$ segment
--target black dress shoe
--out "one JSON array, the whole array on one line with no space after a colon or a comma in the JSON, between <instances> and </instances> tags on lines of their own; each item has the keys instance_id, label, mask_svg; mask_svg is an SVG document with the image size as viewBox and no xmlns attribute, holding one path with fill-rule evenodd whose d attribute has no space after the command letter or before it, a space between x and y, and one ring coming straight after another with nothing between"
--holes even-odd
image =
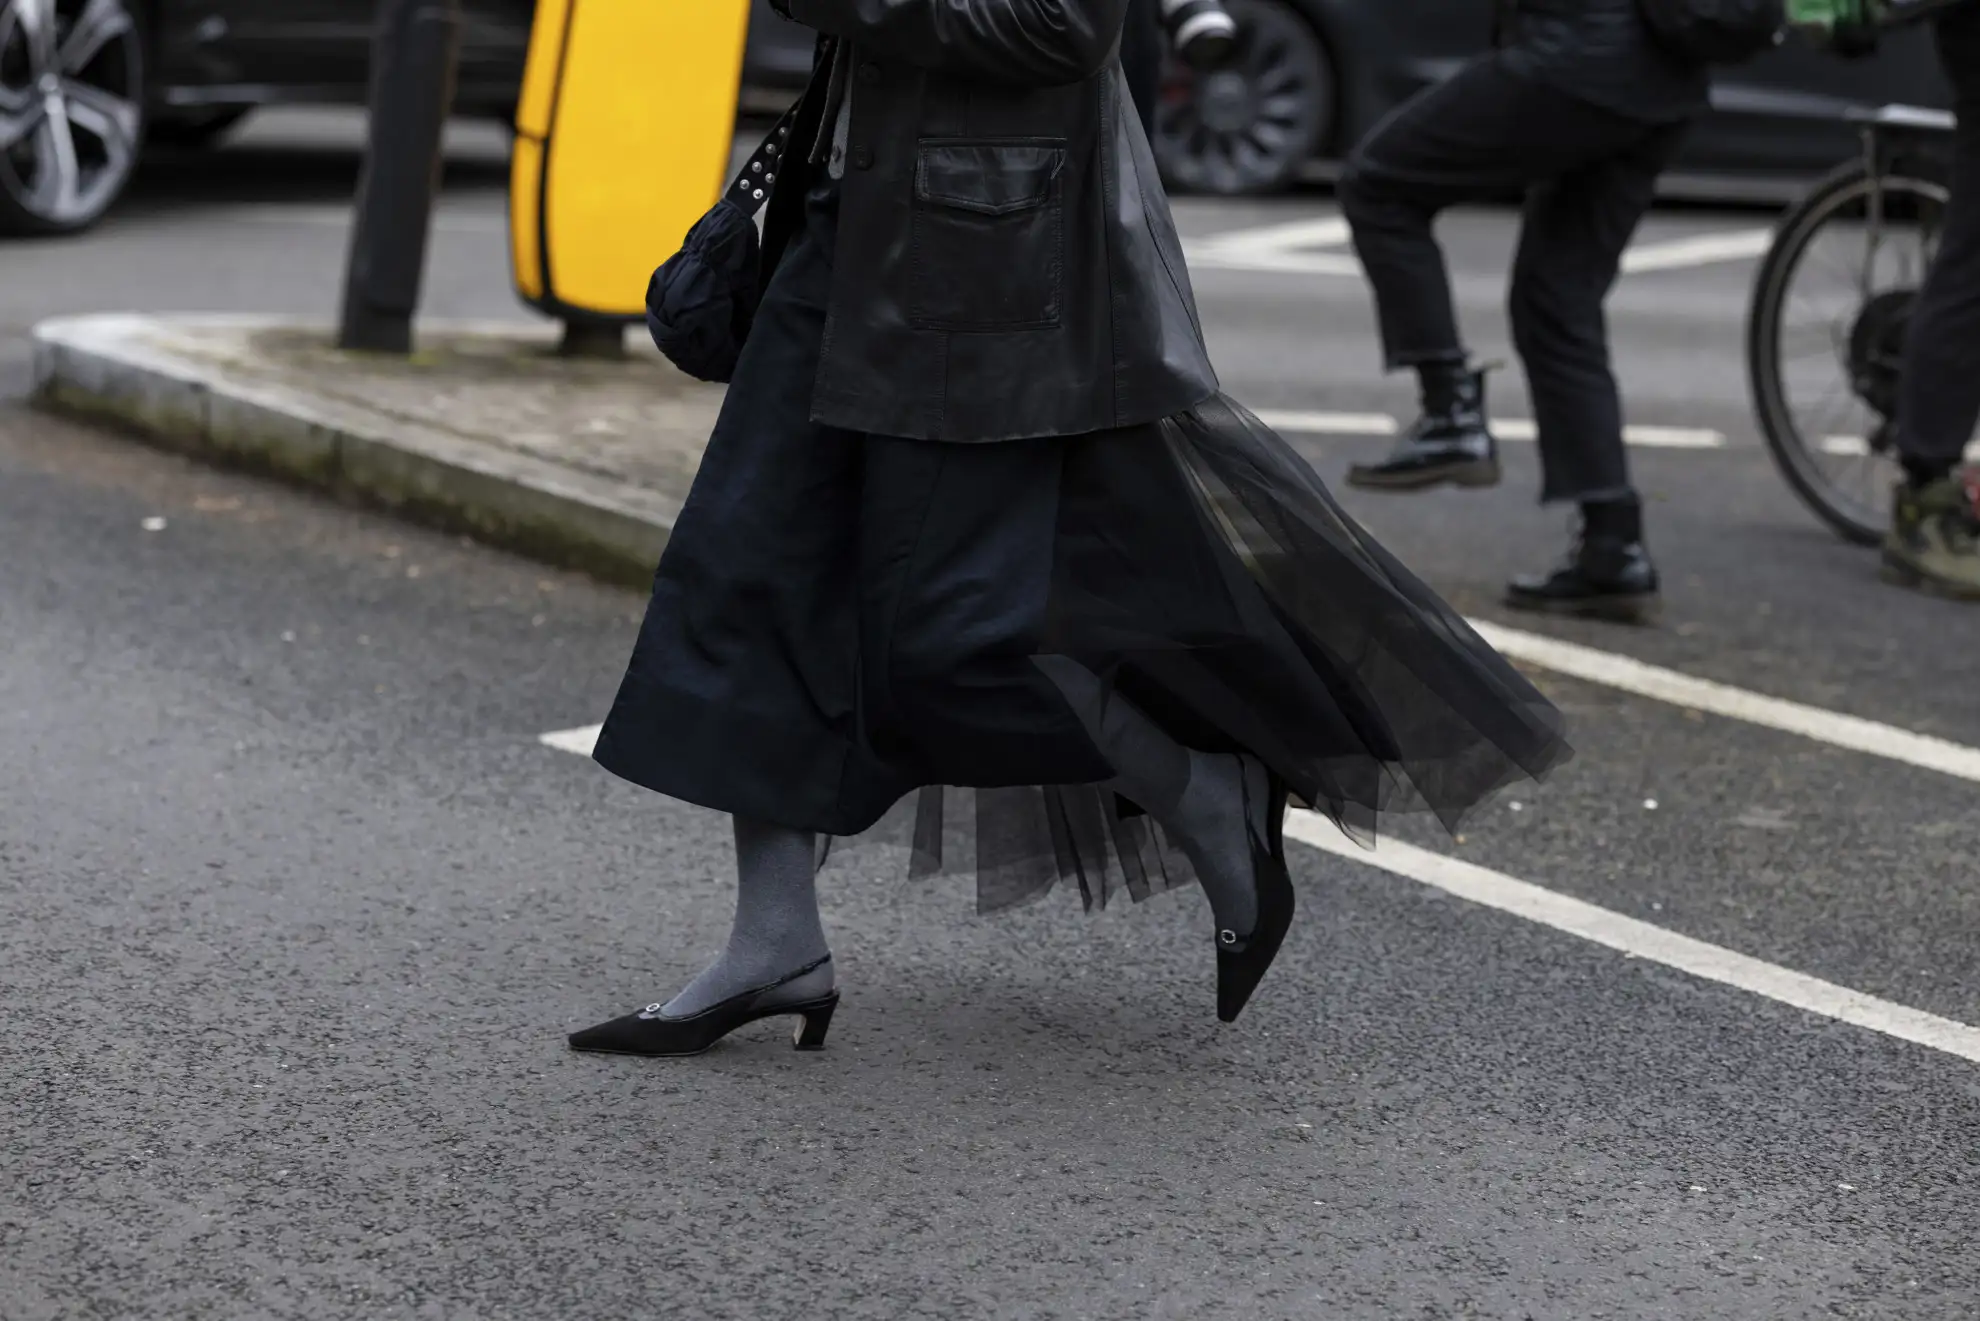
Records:
<instances>
[{"instance_id":1,"label":"black dress shoe","mask_svg":"<svg viewBox=\"0 0 1980 1321\"><path fill-rule=\"evenodd\" d=\"M1242 935L1226 928L1217 932L1218 1018L1227 1024L1235 1021L1276 958L1293 919L1295 898L1285 857L1283 826L1289 791L1275 773L1265 770L1261 787L1252 783L1257 764L1248 758L1241 769L1245 788L1245 812L1257 898L1257 916L1252 932Z\"/></svg>"},{"instance_id":2,"label":"black dress shoe","mask_svg":"<svg viewBox=\"0 0 1980 1321\"><path fill-rule=\"evenodd\" d=\"M839 997L837 992L796 999L777 992L829 963L829 955L769 985L740 993L697 1013L678 1017L663 1017L660 1003L569 1035L569 1046L576 1051L658 1057L688 1056L702 1053L736 1028L764 1018L785 1015L797 1016L800 1020L792 1042L798 1050L821 1050Z\"/></svg>"},{"instance_id":3,"label":"black dress shoe","mask_svg":"<svg viewBox=\"0 0 1980 1321\"><path fill-rule=\"evenodd\" d=\"M1426 489L1447 483L1462 487L1490 487L1502 479L1496 441L1490 431L1486 415L1484 371L1455 368L1443 378L1426 377L1423 414L1388 456L1374 464L1351 466L1347 483L1362 489L1398 491Z\"/></svg>"},{"instance_id":4,"label":"black dress shoe","mask_svg":"<svg viewBox=\"0 0 1980 1321\"><path fill-rule=\"evenodd\" d=\"M1548 574L1521 576L1509 583L1505 599L1507 606L1524 611L1629 623L1651 623L1661 602L1658 573L1642 541L1585 535L1561 565Z\"/></svg>"}]
</instances>

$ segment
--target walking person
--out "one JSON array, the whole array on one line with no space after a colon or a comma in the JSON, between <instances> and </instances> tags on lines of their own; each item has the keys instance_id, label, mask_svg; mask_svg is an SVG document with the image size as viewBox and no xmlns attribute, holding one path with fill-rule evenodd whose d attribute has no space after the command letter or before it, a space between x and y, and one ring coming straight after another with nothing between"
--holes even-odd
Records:
<instances>
[{"instance_id":1,"label":"walking person","mask_svg":"<svg viewBox=\"0 0 1980 1321\"><path fill-rule=\"evenodd\" d=\"M1896 425L1897 450L1905 473L1894 494L1893 521L1883 551L1886 575L1903 584L1928 587L1970 599L1980 599L1980 479L1958 472L1962 456L1980 428L1980 232L1980 2L1968 0L1937 15L1934 21L1937 50L1953 87L1956 118L1950 201L1937 255L1923 285L1909 325Z\"/></svg>"},{"instance_id":2,"label":"walking person","mask_svg":"<svg viewBox=\"0 0 1980 1321\"><path fill-rule=\"evenodd\" d=\"M800 1047L821 1046L839 993L814 888L819 836L859 835L912 792L918 863L938 865L945 785L976 790L978 906L1018 904L1065 880L1098 906L1124 886L1136 899L1184 880L1202 883L1214 915L1218 1016L1234 1020L1274 959L1293 917L1281 821L1293 793L1365 839L1387 809L1429 809L1449 825L1500 786L1547 772L1567 755L1558 712L1440 601L1346 518L1291 448L1216 389L1171 219L1116 56L1127 0L789 0L789 15L820 32L817 66L783 156L771 158L762 292L713 436L660 563L639 639L594 755L607 769L658 792L732 815L738 868L736 919L722 954L678 994L570 1037L574 1049L647 1055L693 1054L754 1018L797 1016Z\"/></svg>"},{"instance_id":3,"label":"walking person","mask_svg":"<svg viewBox=\"0 0 1980 1321\"><path fill-rule=\"evenodd\" d=\"M1603 307L1632 236L1652 201L1654 185L1708 99L1707 68L1672 52L1653 35L1636 0L1500 0L1495 49L1400 107L1353 151L1339 186L1340 203L1375 295L1386 367L1418 375L1423 414L1390 455L1349 472L1352 486L1385 491L1416 491L1443 484L1480 488L1500 481L1499 455L1487 416L1485 380L1460 337L1447 270L1431 226L1445 208L1513 193L1526 199L1508 306L1513 334L1532 398L1543 470L1542 501L1578 503L1582 532L1564 563L1550 573L1513 580L1506 601L1515 608L1634 621L1648 618L1658 601L1658 575L1645 545L1641 501L1632 483L1623 442L1623 409L1611 366Z\"/></svg>"}]
</instances>

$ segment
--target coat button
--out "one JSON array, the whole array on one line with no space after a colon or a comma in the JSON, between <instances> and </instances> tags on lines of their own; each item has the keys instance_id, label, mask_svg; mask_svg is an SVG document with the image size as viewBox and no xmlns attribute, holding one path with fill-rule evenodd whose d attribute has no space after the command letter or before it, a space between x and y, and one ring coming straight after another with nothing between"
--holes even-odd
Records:
<instances>
[{"instance_id":1,"label":"coat button","mask_svg":"<svg viewBox=\"0 0 1980 1321\"><path fill-rule=\"evenodd\" d=\"M851 154L851 162L856 169L867 170L873 166L874 160L872 153L867 147L855 147Z\"/></svg>"},{"instance_id":2,"label":"coat button","mask_svg":"<svg viewBox=\"0 0 1980 1321\"><path fill-rule=\"evenodd\" d=\"M863 85L871 86L877 84L881 78L881 72L878 65L870 62L861 64L857 72L858 81Z\"/></svg>"}]
</instances>

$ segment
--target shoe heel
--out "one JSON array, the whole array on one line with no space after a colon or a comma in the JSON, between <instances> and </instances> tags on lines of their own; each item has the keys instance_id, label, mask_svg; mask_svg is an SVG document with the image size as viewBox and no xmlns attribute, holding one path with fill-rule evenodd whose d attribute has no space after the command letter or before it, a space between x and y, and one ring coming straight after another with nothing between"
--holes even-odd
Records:
<instances>
[{"instance_id":1,"label":"shoe heel","mask_svg":"<svg viewBox=\"0 0 1980 1321\"><path fill-rule=\"evenodd\" d=\"M823 1049L828 1030L837 1005L837 994L817 1005L805 1007L799 1011L800 1020L793 1039L794 1049L802 1051L814 1051Z\"/></svg>"}]
</instances>

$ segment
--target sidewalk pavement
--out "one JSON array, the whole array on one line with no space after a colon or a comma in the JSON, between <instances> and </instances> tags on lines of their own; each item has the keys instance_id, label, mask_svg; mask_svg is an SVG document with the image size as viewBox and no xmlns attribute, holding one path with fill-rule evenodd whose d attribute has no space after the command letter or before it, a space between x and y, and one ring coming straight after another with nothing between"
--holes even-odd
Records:
<instances>
[{"instance_id":1,"label":"sidewalk pavement","mask_svg":"<svg viewBox=\"0 0 1980 1321\"><path fill-rule=\"evenodd\" d=\"M408 359L336 351L329 327L289 319L111 314L57 319L35 327L35 398L44 407L113 423L149 442L200 458L256 470L635 587L648 584L719 408L723 390L681 376L641 341L622 362L558 358L553 326L431 323L419 327L418 352Z\"/></svg>"}]
</instances>

